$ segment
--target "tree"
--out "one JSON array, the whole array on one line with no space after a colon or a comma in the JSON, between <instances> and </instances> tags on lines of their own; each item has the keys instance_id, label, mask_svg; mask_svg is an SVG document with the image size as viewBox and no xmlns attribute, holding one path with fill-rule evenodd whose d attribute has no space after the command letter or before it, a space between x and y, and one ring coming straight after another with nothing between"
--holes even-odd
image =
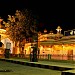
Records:
<instances>
[{"instance_id":1,"label":"tree","mask_svg":"<svg viewBox=\"0 0 75 75\"><path fill-rule=\"evenodd\" d=\"M37 31L36 31L38 23L37 25L37 19L35 18L34 17L31 12L26 9L27 10L20 10L22 11L16 10L16 12L14 16L8 15L8 23L7 21L8 26L7 24L8 28L7 35L8 33L12 41L18 42L19 40L20 44L19 42L19 47L23 47L22 46L21 42L25 39L29 37L31 37L36 34L37 34Z\"/></svg>"}]
</instances>

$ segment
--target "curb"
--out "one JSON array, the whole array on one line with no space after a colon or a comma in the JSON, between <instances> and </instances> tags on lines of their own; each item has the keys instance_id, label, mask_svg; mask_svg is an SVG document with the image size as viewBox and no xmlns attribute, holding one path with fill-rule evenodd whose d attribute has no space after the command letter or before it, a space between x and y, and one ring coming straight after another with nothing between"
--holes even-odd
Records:
<instances>
[{"instance_id":1,"label":"curb","mask_svg":"<svg viewBox=\"0 0 75 75\"><path fill-rule=\"evenodd\" d=\"M61 75L75 75L75 73L67 72L62 72Z\"/></svg>"}]
</instances>

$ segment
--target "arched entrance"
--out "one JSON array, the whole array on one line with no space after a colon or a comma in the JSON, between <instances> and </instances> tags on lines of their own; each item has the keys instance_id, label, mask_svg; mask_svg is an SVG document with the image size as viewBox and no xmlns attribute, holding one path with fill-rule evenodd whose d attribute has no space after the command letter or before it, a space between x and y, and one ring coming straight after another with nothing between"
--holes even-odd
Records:
<instances>
[{"instance_id":1,"label":"arched entrance","mask_svg":"<svg viewBox=\"0 0 75 75\"><path fill-rule=\"evenodd\" d=\"M8 42L11 43L10 52L11 54L13 50L13 42L8 38L4 38L6 39L2 39L1 41L4 45L4 50L6 47L6 45Z\"/></svg>"}]
</instances>

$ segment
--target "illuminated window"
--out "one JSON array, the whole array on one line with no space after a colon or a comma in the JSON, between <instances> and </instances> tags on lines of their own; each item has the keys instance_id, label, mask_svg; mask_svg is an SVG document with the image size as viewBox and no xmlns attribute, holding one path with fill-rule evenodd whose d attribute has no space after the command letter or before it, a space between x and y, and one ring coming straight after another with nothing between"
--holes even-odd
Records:
<instances>
[{"instance_id":1,"label":"illuminated window","mask_svg":"<svg viewBox=\"0 0 75 75\"><path fill-rule=\"evenodd\" d=\"M73 30L69 33L72 35L73 35Z\"/></svg>"},{"instance_id":2,"label":"illuminated window","mask_svg":"<svg viewBox=\"0 0 75 75\"><path fill-rule=\"evenodd\" d=\"M75 32L74 30L74 34L75 36Z\"/></svg>"}]
</instances>

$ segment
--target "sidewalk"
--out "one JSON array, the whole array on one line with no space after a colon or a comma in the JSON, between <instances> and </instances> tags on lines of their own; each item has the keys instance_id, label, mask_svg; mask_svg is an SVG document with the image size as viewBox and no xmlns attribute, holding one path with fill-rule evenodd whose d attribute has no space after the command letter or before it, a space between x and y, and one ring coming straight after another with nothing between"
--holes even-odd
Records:
<instances>
[{"instance_id":1,"label":"sidewalk","mask_svg":"<svg viewBox=\"0 0 75 75\"><path fill-rule=\"evenodd\" d=\"M20 59L16 58L10 58L6 60L11 60L24 62L37 64L47 65L52 66L57 66L69 68L74 68L75 70L75 62L69 63L70 62L65 62L59 61L61 62L56 61L58 62L52 61L43 61L39 60L38 62L30 62L30 60L26 59L22 59L18 58ZM3 59L5 59L4 57Z\"/></svg>"},{"instance_id":2,"label":"sidewalk","mask_svg":"<svg viewBox=\"0 0 75 75\"><path fill-rule=\"evenodd\" d=\"M10 60L20 61L25 62L31 63L40 64L52 66L57 66L70 68L75 68L75 63L71 63L67 62L68 63L63 62L59 61L61 62L49 61L40 61L40 60L37 62L30 62L30 60L22 59L15 59L11 58Z\"/></svg>"}]
</instances>

